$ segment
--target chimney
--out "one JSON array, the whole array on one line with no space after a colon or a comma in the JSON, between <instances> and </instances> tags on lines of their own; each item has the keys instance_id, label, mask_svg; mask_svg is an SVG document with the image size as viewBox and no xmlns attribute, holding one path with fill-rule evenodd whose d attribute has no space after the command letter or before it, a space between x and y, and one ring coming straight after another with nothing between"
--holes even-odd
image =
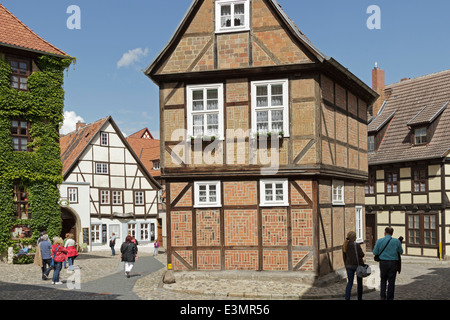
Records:
<instances>
[{"instance_id":1,"label":"chimney","mask_svg":"<svg viewBox=\"0 0 450 320\"><path fill-rule=\"evenodd\" d=\"M78 130L85 127L86 125L86 123L81 122L77 122L76 125L76 130L78 133Z\"/></svg>"},{"instance_id":2,"label":"chimney","mask_svg":"<svg viewBox=\"0 0 450 320\"><path fill-rule=\"evenodd\" d=\"M378 68L378 64L379 63L375 62L375 66L373 70L372 71L372 89L378 93L380 97L374 102L373 107L373 114L374 118L378 113L385 99L385 73L383 69Z\"/></svg>"}]
</instances>

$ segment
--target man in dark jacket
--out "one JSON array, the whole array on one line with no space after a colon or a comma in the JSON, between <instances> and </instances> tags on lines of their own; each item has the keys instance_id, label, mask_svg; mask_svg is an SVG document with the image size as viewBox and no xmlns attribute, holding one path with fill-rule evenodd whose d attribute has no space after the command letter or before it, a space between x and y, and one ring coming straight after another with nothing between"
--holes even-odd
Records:
<instances>
[{"instance_id":1,"label":"man in dark jacket","mask_svg":"<svg viewBox=\"0 0 450 320\"><path fill-rule=\"evenodd\" d=\"M133 267L135 262L138 249L135 243L132 242L132 236L128 235L126 238L126 241L122 244L121 249L121 260L126 263L125 264L125 273L128 279L129 277L130 279L130 273Z\"/></svg>"}]
</instances>

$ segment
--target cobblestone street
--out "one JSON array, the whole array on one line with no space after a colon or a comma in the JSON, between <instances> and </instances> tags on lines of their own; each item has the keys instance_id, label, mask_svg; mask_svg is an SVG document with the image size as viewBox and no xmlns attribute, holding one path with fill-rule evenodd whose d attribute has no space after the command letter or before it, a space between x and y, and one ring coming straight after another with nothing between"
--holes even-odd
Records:
<instances>
[{"instance_id":1,"label":"cobblestone street","mask_svg":"<svg viewBox=\"0 0 450 320\"><path fill-rule=\"evenodd\" d=\"M0 265L0 300L34 300L38 299L83 300L242 300L296 300L300 299L307 300L313 299L342 300L346 284L345 280L330 282L324 286L299 280L295 274L281 274L260 273L253 275L253 279L242 277L242 273L236 272L239 276L233 277L233 273L187 273L176 273L177 283L163 286L162 279L166 269L166 254L161 254L156 258L148 251L141 249L138 260L132 272L132 276L129 280L124 275L119 256L111 256L109 251L82 253L75 261L75 265L80 267L80 289L69 289L67 283L75 275L63 269L61 273L62 285L52 285L50 280L42 281L40 269L34 265ZM397 275L396 300L448 300L450 296L450 265L448 261L441 262L436 259L428 259L405 257L401 274ZM379 300L379 292L366 287L363 300ZM369 257L367 263L373 266L375 274L373 279L378 280L377 266ZM371 278L366 278L364 283L370 286ZM356 294L356 284L353 289Z\"/></svg>"}]
</instances>

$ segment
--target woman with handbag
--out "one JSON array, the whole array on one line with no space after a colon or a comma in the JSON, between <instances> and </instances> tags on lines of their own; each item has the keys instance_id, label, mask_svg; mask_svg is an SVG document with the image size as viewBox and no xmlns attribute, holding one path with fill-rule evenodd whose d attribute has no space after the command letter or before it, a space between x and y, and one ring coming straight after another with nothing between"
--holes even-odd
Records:
<instances>
[{"instance_id":1,"label":"woman with handbag","mask_svg":"<svg viewBox=\"0 0 450 320\"><path fill-rule=\"evenodd\" d=\"M356 243L356 233L353 231L348 232L346 240L345 240L342 248L343 252L343 259L345 266L348 280L345 293L345 299L350 301L351 292L353 284L356 271L359 265L364 265L363 256L364 258L364 253L358 243ZM362 277L357 277L357 294L358 300L362 300L363 284Z\"/></svg>"},{"instance_id":2,"label":"woman with handbag","mask_svg":"<svg viewBox=\"0 0 450 320\"><path fill-rule=\"evenodd\" d=\"M51 264L54 268L54 271L52 279L52 284L64 284L60 281L59 277L63 262L66 260L66 255L68 251L64 246L63 242L63 238L57 237L54 241L51 252L52 256L52 259Z\"/></svg>"}]
</instances>

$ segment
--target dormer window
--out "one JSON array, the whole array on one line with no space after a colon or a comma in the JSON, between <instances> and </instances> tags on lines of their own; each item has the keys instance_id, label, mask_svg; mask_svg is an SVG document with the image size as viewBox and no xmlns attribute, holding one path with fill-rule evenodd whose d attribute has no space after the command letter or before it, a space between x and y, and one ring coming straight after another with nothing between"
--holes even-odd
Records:
<instances>
[{"instance_id":1,"label":"dormer window","mask_svg":"<svg viewBox=\"0 0 450 320\"><path fill-rule=\"evenodd\" d=\"M417 145L426 144L427 142L427 128L425 127L419 127L421 128L416 128L414 131L414 144Z\"/></svg>"},{"instance_id":2,"label":"dormer window","mask_svg":"<svg viewBox=\"0 0 450 320\"><path fill-rule=\"evenodd\" d=\"M216 32L230 32L248 30L249 28L249 0L242 0L238 1L228 0L220 0L216 2Z\"/></svg>"},{"instance_id":3,"label":"dormer window","mask_svg":"<svg viewBox=\"0 0 450 320\"><path fill-rule=\"evenodd\" d=\"M369 135L368 138L368 152L371 153L375 152L375 135Z\"/></svg>"}]
</instances>

